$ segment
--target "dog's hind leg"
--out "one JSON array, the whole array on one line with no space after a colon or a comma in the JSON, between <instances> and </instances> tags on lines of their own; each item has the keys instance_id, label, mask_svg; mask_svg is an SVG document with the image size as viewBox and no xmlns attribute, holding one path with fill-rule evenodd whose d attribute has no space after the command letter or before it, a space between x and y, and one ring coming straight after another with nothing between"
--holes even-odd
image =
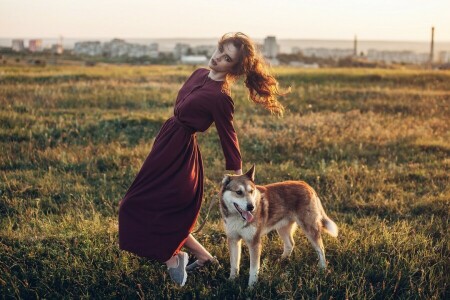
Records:
<instances>
[{"instance_id":1,"label":"dog's hind leg","mask_svg":"<svg viewBox=\"0 0 450 300\"><path fill-rule=\"evenodd\" d=\"M317 253L318 254L319 262L319 266L321 269L325 269L326 267L325 251L321 235L320 228L317 223L310 226L306 226L306 225L300 222L300 225L308 239Z\"/></svg>"},{"instance_id":2,"label":"dog's hind leg","mask_svg":"<svg viewBox=\"0 0 450 300\"><path fill-rule=\"evenodd\" d=\"M295 245L294 239L293 238L293 234L297 228L296 223L295 224L294 222L287 225L277 229L277 231L279 235L282 239L284 244L284 250L282 254L281 258L286 258L290 256L292 252Z\"/></svg>"},{"instance_id":3,"label":"dog's hind leg","mask_svg":"<svg viewBox=\"0 0 450 300\"><path fill-rule=\"evenodd\" d=\"M230 279L234 279L239 273L240 262L241 256L241 248L242 240L240 239L228 238L228 243L230 254Z\"/></svg>"}]
</instances>

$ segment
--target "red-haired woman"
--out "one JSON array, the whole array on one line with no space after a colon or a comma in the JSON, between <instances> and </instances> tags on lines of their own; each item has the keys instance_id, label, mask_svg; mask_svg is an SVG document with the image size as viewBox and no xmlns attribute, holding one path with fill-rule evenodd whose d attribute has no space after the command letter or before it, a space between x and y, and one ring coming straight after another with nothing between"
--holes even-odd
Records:
<instances>
[{"instance_id":1,"label":"red-haired woman","mask_svg":"<svg viewBox=\"0 0 450 300\"><path fill-rule=\"evenodd\" d=\"M245 76L245 85L248 89L252 101L263 106L272 113L281 115L284 107L275 99L279 94L277 80L268 73L264 61L256 52L255 45L249 37L242 33L232 33L222 36L214 53L209 62L209 69L201 68L194 71L179 91L174 108L174 115L165 122L156 137L152 149L132 184L119 204L119 243L120 249L129 251L138 255L166 263L171 278L181 286L185 284L187 276L186 267L188 260L188 254L180 250L184 246L196 257L195 266L200 266L208 262L214 261L214 257L191 235L202 203L203 187L203 168L201 155L197 143L196 132L205 132L214 121L218 133L226 162L226 170L233 170L237 174L242 174L242 161L237 137L233 125L234 103L230 95L230 85L241 76Z\"/></svg>"}]
</instances>

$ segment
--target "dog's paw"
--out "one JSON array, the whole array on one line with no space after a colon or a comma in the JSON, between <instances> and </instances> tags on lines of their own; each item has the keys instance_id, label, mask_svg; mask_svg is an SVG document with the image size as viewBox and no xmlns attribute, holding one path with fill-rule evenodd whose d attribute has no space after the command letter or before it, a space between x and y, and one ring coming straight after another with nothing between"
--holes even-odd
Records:
<instances>
[{"instance_id":1,"label":"dog's paw","mask_svg":"<svg viewBox=\"0 0 450 300\"><path fill-rule=\"evenodd\" d=\"M275 262L276 264L281 266L283 267L287 265L290 261L289 257L285 257L281 256L283 257L278 257Z\"/></svg>"},{"instance_id":2,"label":"dog's paw","mask_svg":"<svg viewBox=\"0 0 450 300\"><path fill-rule=\"evenodd\" d=\"M251 280L248 282L248 287L246 288L250 289L253 289L257 281L258 280Z\"/></svg>"}]
</instances>

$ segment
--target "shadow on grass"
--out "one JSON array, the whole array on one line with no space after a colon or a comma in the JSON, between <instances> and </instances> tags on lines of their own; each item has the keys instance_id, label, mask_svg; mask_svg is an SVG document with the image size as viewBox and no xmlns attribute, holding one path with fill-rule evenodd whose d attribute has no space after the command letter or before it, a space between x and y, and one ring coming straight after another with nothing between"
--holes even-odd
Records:
<instances>
[{"instance_id":1,"label":"shadow on grass","mask_svg":"<svg viewBox=\"0 0 450 300\"><path fill-rule=\"evenodd\" d=\"M283 74L277 76L277 78L281 83L286 82L294 82L300 84L325 84L328 82L333 82L333 84L341 84L358 85L365 84L373 86L403 87L418 87L426 89L438 89L449 90L448 83L449 77L446 73L404 74L379 74L375 73L371 74L358 74L344 73L337 71L338 72L316 73L307 73L283 75Z\"/></svg>"},{"instance_id":2,"label":"shadow on grass","mask_svg":"<svg viewBox=\"0 0 450 300\"><path fill-rule=\"evenodd\" d=\"M416 145L414 138L399 139L394 142L388 143L382 145L372 142L347 141L337 142L331 141L311 146L305 144L300 140L275 140L255 138L248 137L241 142L241 148L245 152L247 161L254 163L262 163L281 164L285 162L287 157L295 162L299 167L306 169L317 169L322 160L326 162L334 161L352 163L350 162L357 161L370 167L377 165L383 159L397 164L416 163L425 163L431 161L441 161L450 155L450 150L444 146L436 145Z\"/></svg>"},{"instance_id":3,"label":"shadow on grass","mask_svg":"<svg viewBox=\"0 0 450 300\"><path fill-rule=\"evenodd\" d=\"M87 145L91 143L95 145L116 142L123 143L132 146L137 145L141 139L149 140L155 137L165 120L161 118L133 118L120 118L105 120L101 120L97 123L91 124L84 126L76 126L76 124L70 124L64 127L48 127L42 132L36 133L32 133L33 148L43 149L50 147L58 147L62 142L71 145ZM0 141L5 142L30 142L30 135L19 133L15 133L7 135L5 134L0 135Z\"/></svg>"},{"instance_id":4,"label":"shadow on grass","mask_svg":"<svg viewBox=\"0 0 450 300\"><path fill-rule=\"evenodd\" d=\"M69 82L91 81L104 79L104 77L99 76L95 76L83 74L61 74L63 75L39 76L35 76L13 75L5 76L0 78L0 84L57 84Z\"/></svg>"},{"instance_id":5,"label":"shadow on grass","mask_svg":"<svg viewBox=\"0 0 450 300\"><path fill-rule=\"evenodd\" d=\"M392 297L409 298L438 296L443 294L443 277L438 277L439 282L434 285L427 284L427 278L443 268L443 260L436 264L433 257L424 258L419 270L403 258L402 254L415 260L419 254L415 254L414 243L403 250L398 250L401 243L390 240L388 236L374 239L362 237L353 243L344 242L350 249L343 249L338 244L326 241L327 257L329 264L326 273L321 273L317 268L317 256L308 243L302 241L288 261L276 261L282 250L275 247L271 238L266 239L262 253L259 280L253 289L247 289L249 259L247 247L243 247L240 275L236 280L227 280L229 274L228 251L224 251L217 255L222 267L210 267L189 274L185 287L179 287L172 283L163 264L131 255L118 249L116 238L112 240L106 233L92 234L81 233L67 238L59 237L15 239L0 236L0 268L4 271L2 279L5 284L1 286L2 294L6 297L15 295L24 298L39 296L48 298L74 296L102 298L118 297L123 298L140 296L155 299L169 298L186 299L198 298L205 299L240 299L248 297L254 299L267 298L271 299L298 298L345 299L349 292L357 298L363 298L369 296L382 299ZM424 251L423 246L418 245L420 253Z\"/></svg>"}]
</instances>

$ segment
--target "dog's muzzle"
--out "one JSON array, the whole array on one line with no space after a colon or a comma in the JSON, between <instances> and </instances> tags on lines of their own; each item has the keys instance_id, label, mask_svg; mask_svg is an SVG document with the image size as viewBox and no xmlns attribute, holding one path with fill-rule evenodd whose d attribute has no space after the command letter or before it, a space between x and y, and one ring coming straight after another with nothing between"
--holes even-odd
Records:
<instances>
[{"instance_id":1,"label":"dog's muzzle","mask_svg":"<svg viewBox=\"0 0 450 300\"><path fill-rule=\"evenodd\" d=\"M242 218L248 222L251 222L253 220L254 216L249 211L245 211L240 208L236 203L233 203L236 209L240 214ZM253 205L252 207L252 211L254 209Z\"/></svg>"}]
</instances>

